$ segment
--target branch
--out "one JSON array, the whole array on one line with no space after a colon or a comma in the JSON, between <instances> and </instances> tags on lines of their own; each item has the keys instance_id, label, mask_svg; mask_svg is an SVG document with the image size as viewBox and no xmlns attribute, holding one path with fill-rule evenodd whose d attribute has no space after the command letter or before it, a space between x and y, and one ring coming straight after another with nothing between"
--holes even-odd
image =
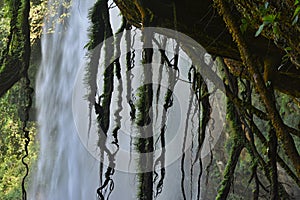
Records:
<instances>
[{"instance_id":1,"label":"branch","mask_svg":"<svg viewBox=\"0 0 300 200\"><path fill-rule=\"evenodd\" d=\"M251 114L253 114L260 118L261 119L267 121L269 120L269 116L264 112L258 109L249 103L242 101L238 96L233 94L230 90L228 86L224 82L224 84L226 95L240 110L240 111L245 112L245 110L249 110ZM290 133L300 138L300 131L294 128L287 126L289 125L284 124L284 128ZM223 66L227 66L227 68L230 68L227 63L224 59L220 58L219 61ZM236 76L234 73L233 76ZM228 70L232 71L230 69Z\"/></svg>"},{"instance_id":2,"label":"branch","mask_svg":"<svg viewBox=\"0 0 300 200\"><path fill-rule=\"evenodd\" d=\"M215 4L218 6L219 12L229 29L233 38L237 44L241 57L245 65L248 69L253 79L253 81L266 107L267 112L269 113L269 117L274 128L276 132L278 138L282 144L286 154L292 162L298 176L300 176L300 157L295 145L294 141L291 135L286 131L285 126L277 109L274 100L274 94L268 91L268 90L259 71L256 66L257 64L254 60L253 56L249 49L248 45L243 37L239 27L234 17L231 12L230 5L223 0L214 0Z\"/></svg>"},{"instance_id":3,"label":"branch","mask_svg":"<svg viewBox=\"0 0 300 200\"><path fill-rule=\"evenodd\" d=\"M241 121L239 117L239 111L238 111L236 106L235 105L232 101L227 101L227 110L228 122L232 133L231 137L233 137L233 145L231 149L230 156L225 169L224 176L223 180L221 184L221 187L216 198L218 200L227 199L230 190L231 184L233 180L235 168L236 166L241 153L245 145L244 144L245 139L243 135L242 136L243 130L241 125L242 125ZM225 68L225 73L228 80L230 86L229 90L232 91L233 94L237 96L238 94L238 90L237 79L234 77L229 73L227 68Z\"/></svg>"},{"instance_id":4,"label":"branch","mask_svg":"<svg viewBox=\"0 0 300 200\"><path fill-rule=\"evenodd\" d=\"M8 42L6 47L1 55L0 66L0 81L1 79L0 88L0 98L17 82L23 77L23 73L29 68L30 50L30 39L28 42L29 34L29 24L28 20L30 7L26 6L27 1L22 2L20 0L11 5L10 10L12 13L10 24L10 33L8 36Z\"/></svg>"},{"instance_id":5,"label":"branch","mask_svg":"<svg viewBox=\"0 0 300 200\"><path fill-rule=\"evenodd\" d=\"M277 161L280 165L285 171L296 183L300 188L300 180L296 174L294 174L294 173L290 168L278 154L277 155ZM252 129L252 130L259 139L264 146L267 147L268 145L267 140L263 134L261 132L257 126L253 121L250 121L250 125Z\"/></svg>"}]
</instances>

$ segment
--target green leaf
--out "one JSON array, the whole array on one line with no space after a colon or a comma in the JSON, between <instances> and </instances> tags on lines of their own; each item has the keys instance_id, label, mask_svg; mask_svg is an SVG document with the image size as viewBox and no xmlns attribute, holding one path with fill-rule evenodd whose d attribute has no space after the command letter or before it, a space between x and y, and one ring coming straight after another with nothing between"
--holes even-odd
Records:
<instances>
[{"instance_id":1,"label":"green leaf","mask_svg":"<svg viewBox=\"0 0 300 200\"><path fill-rule=\"evenodd\" d=\"M245 33L248 27L248 23L246 19L243 18L241 21L242 21L242 24L240 25L240 29L242 33Z\"/></svg>"},{"instance_id":2,"label":"green leaf","mask_svg":"<svg viewBox=\"0 0 300 200\"><path fill-rule=\"evenodd\" d=\"M259 36L263 29L265 25L266 24L262 24L262 26L261 24L255 35L255 37Z\"/></svg>"},{"instance_id":3,"label":"green leaf","mask_svg":"<svg viewBox=\"0 0 300 200\"><path fill-rule=\"evenodd\" d=\"M300 6L297 6L294 12L293 17L293 18L299 14L300 10Z\"/></svg>"},{"instance_id":4,"label":"green leaf","mask_svg":"<svg viewBox=\"0 0 300 200\"><path fill-rule=\"evenodd\" d=\"M267 15L262 18L264 23L267 24L274 23L275 19L276 19L276 15L270 14L271 15Z\"/></svg>"},{"instance_id":5,"label":"green leaf","mask_svg":"<svg viewBox=\"0 0 300 200\"><path fill-rule=\"evenodd\" d=\"M294 17L294 21L293 19L292 25L295 25L298 21L299 16L297 15Z\"/></svg>"},{"instance_id":6,"label":"green leaf","mask_svg":"<svg viewBox=\"0 0 300 200\"><path fill-rule=\"evenodd\" d=\"M291 47L287 47L283 49L286 51L291 51L293 49Z\"/></svg>"},{"instance_id":7,"label":"green leaf","mask_svg":"<svg viewBox=\"0 0 300 200\"><path fill-rule=\"evenodd\" d=\"M280 37L279 32L278 22L275 22L273 26L273 32L277 39L278 38Z\"/></svg>"}]
</instances>

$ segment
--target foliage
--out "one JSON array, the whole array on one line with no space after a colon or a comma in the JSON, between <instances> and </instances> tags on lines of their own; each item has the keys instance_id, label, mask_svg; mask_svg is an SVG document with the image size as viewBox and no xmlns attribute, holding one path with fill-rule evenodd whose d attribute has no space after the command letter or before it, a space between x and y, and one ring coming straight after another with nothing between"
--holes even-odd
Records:
<instances>
[{"instance_id":1,"label":"foliage","mask_svg":"<svg viewBox=\"0 0 300 200\"><path fill-rule=\"evenodd\" d=\"M9 89L26 74L29 66L30 56L30 38L29 15L30 6L29 4L29 0L20 0L18 1L8 2L8 14L10 18L10 24L8 37L5 47L1 53L0 68L1 66L0 76L1 81L2 79L0 90L0 97Z\"/></svg>"},{"instance_id":2,"label":"foliage","mask_svg":"<svg viewBox=\"0 0 300 200\"><path fill-rule=\"evenodd\" d=\"M20 87L18 84L10 90L7 94L0 99L0 130L1 134L0 145L0 177L1 181L0 188L0 193L1 199L5 200L9 200L20 199L21 195L21 183L22 179L25 174L25 168L22 163L21 160L24 154L24 136L22 130L22 123L19 116L20 110L17 105L23 98L19 96L20 90L19 92ZM33 165L37 157L37 147L34 143L34 139L36 132L35 123L31 122L29 125L30 136L32 140L29 147L29 156L26 160L31 168Z\"/></svg>"},{"instance_id":3,"label":"foliage","mask_svg":"<svg viewBox=\"0 0 300 200\"><path fill-rule=\"evenodd\" d=\"M22 195L21 186L22 180L26 172L25 166L22 163L22 158L25 154L25 136L22 130L23 124L20 118L24 119L23 106L25 103L25 97L23 89L19 82L0 98L0 130L1 134L0 147L0 177L1 181L0 190L0 195L1 199L19 199ZM20 4L11 4L15 1L4 1L0 8L1 21L0 30L0 42L1 60L2 64L1 69L5 71L9 71L21 78L21 74L28 70L29 64L29 36L28 17L23 17L28 15L28 8L25 1L16 1ZM29 145L29 156L24 160L31 167L36 160L37 152L37 148L34 144L34 137L36 133L35 123L31 122L28 125L29 134L32 142ZM43 10L40 10L39 3L43 3L46 1L42 1L31 4L33 13L37 10L41 11L40 13L31 15L31 16L43 18ZM39 37L32 33L33 38L31 38L31 42L35 42L35 38ZM36 24L32 24L33 30L38 30L40 27L35 28ZM5 79L0 81L5 84ZM28 183L28 179L26 179L26 184ZM10 77L14 79L16 77ZM1 74L1 79L3 78Z\"/></svg>"},{"instance_id":4,"label":"foliage","mask_svg":"<svg viewBox=\"0 0 300 200\"><path fill-rule=\"evenodd\" d=\"M44 32L49 34L54 33L56 25L59 24L66 24L67 20L70 15L69 10L72 5L72 1L61 2L57 0L54 0L48 5L47 9L46 9L43 17L47 24L51 24L50 25L49 27L43 27L45 28ZM49 0L45 0L47 1Z\"/></svg>"},{"instance_id":5,"label":"foliage","mask_svg":"<svg viewBox=\"0 0 300 200\"><path fill-rule=\"evenodd\" d=\"M5 2L0 7L0 23L1 21L0 30L0 51L2 52L7 43L7 36L9 33L9 13L8 15L9 8Z\"/></svg>"},{"instance_id":6,"label":"foliage","mask_svg":"<svg viewBox=\"0 0 300 200\"><path fill-rule=\"evenodd\" d=\"M60 16L57 20L52 23L53 27L49 28L48 33L53 33L54 29L55 23L64 23L65 19L69 16L68 12L63 13L59 13L57 12L58 8L60 5L59 1L55 1L48 7L47 8L48 0L39 0L37 1L32 1L30 4L30 18L29 16L30 24L30 32L31 44L34 44L41 37L44 25L44 20L50 20L50 17L52 17L56 15L60 15ZM10 27L9 22L11 17L9 13L9 6L8 4L5 0L3 4L4 5L0 5L0 15L1 19L0 32L0 49L2 49L5 45L7 41L7 35L8 37ZM65 10L69 9L71 5L71 3L63 3L62 5Z\"/></svg>"},{"instance_id":7,"label":"foliage","mask_svg":"<svg viewBox=\"0 0 300 200\"><path fill-rule=\"evenodd\" d=\"M292 24L295 25L298 21L300 10L300 4L299 0L295 0L294 6L295 5L296 6L293 16L293 20Z\"/></svg>"},{"instance_id":8,"label":"foliage","mask_svg":"<svg viewBox=\"0 0 300 200\"><path fill-rule=\"evenodd\" d=\"M278 30L278 23L277 19L280 18L280 13L274 14L270 10L269 6L269 2L267 2L263 5L265 6L261 8L260 11L262 15L262 19L263 23L259 26L259 28L256 33L255 36L255 37L259 36L262 31L263 31L264 27L269 26L271 26L273 30L274 36L275 34L278 38L279 31Z\"/></svg>"},{"instance_id":9,"label":"foliage","mask_svg":"<svg viewBox=\"0 0 300 200\"><path fill-rule=\"evenodd\" d=\"M46 5L47 7L47 1L49 0L43 0L36 4L35 5L32 1L31 5L30 14L30 18L31 38L31 44L33 44L37 41L36 40L40 38L42 34L42 30L44 23L44 17L47 12Z\"/></svg>"}]
</instances>

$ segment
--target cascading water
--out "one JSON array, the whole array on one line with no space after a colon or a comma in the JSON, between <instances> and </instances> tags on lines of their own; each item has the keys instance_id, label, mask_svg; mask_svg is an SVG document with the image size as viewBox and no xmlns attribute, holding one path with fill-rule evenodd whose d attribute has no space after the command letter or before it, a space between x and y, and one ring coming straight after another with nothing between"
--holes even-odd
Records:
<instances>
[{"instance_id":1,"label":"cascading water","mask_svg":"<svg viewBox=\"0 0 300 200\"><path fill-rule=\"evenodd\" d=\"M63 1L58 5L56 0L49 1L49 6L58 7L54 12L55 17L46 20L44 32L47 32L54 25L53 33L45 33L42 40L42 62L37 80L36 90L37 102L39 112L38 116L40 141L40 154L38 163L38 167L30 193L29 199L44 200L95 199L95 192L99 183L97 175L99 165L98 161L93 158L80 143L73 119L72 110L72 95L77 72L79 68L84 62L84 57L86 54L84 47L88 40L87 32L89 24L88 17L88 10L93 5L93 1L87 0L83 1L77 0L73 0L70 7ZM60 20L59 18L63 12L70 16Z\"/></svg>"}]
</instances>

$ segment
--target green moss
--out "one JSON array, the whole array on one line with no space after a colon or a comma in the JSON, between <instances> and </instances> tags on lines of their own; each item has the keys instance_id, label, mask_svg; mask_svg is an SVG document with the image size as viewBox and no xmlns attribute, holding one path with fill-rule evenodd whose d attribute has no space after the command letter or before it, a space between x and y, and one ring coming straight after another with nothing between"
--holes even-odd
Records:
<instances>
[{"instance_id":1,"label":"green moss","mask_svg":"<svg viewBox=\"0 0 300 200\"><path fill-rule=\"evenodd\" d=\"M92 25L89 30L90 32L89 36L90 40L86 46L89 49L87 50L91 50L93 49L98 45L104 41L104 21L102 17L103 8L105 8L106 1L102 0L98 0L95 4L91 10L89 14L89 17L91 21Z\"/></svg>"},{"instance_id":2,"label":"green moss","mask_svg":"<svg viewBox=\"0 0 300 200\"><path fill-rule=\"evenodd\" d=\"M139 88L138 89L137 94L138 100L136 105L137 107L137 113L136 124L139 126L143 126L149 124L151 119L149 115L150 109L152 106L153 91L152 90L152 84L148 84L144 85Z\"/></svg>"},{"instance_id":3,"label":"green moss","mask_svg":"<svg viewBox=\"0 0 300 200\"><path fill-rule=\"evenodd\" d=\"M232 142L232 147L231 147L229 159L226 165L222 182L216 198L218 200L226 199L228 195L233 178L235 169L236 166L241 152L244 147L244 139L241 135L243 132L239 121L236 115L236 111L235 110L234 105L232 102L228 102L227 105L227 121L229 125L230 135Z\"/></svg>"}]
</instances>

